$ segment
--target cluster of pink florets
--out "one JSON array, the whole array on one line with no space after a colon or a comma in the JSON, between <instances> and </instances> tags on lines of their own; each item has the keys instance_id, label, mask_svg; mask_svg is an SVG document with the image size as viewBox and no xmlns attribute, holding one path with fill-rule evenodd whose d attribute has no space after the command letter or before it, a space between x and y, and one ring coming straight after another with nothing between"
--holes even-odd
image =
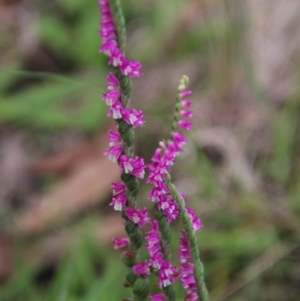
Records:
<instances>
[{"instance_id":1,"label":"cluster of pink florets","mask_svg":"<svg viewBox=\"0 0 300 301\"><path fill-rule=\"evenodd\" d=\"M176 158L182 151L182 146L188 141L180 132L173 132L170 140L166 142L160 142L160 147L157 148L151 160L150 164L148 164L149 176L146 183L152 184L154 187L148 197L151 201L156 202L159 210L161 210L166 217L169 223L177 219L179 211L177 203L173 200L169 191L165 183L165 179L166 173L171 173L171 166L175 164ZM187 107L191 107L192 103L187 100L181 100L181 105L184 109L180 109L180 115L188 118L192 118L192 112L185 109ZM178 121L178 126L187 131L189 131L192 125L191 121L182 119ZM191 95L191 91L187 90L181 92L178 96L182 98ZM198 221L193 216L195 230L196 230ZM191 215L193 215L193 211L191 208ZM183 198L185 198L183 194Z\"/></svg>"},{"instance_id":2,"label":"cluster of pink florets","mask_svg":"<svg viewBox=\"0 0 300 301\"><path fill-rule=\"evenodd\" d=\"M162 248L160 235L157 221L155 220L150 223L150 231L146 232L145 237L147 242L146 245L150 258L144 262L136 264L133 268L133 272L141 276L146 276L154 271L158 276L158 284L160 288L166 287L178 279L180 279L187 294L186 301L197 301L198 299L196 291L197 287L194 275L193 265L185 232L182 230L183 236L180 240L179 256L180 260L180 271L170 263L164 259ZM160 143L160 147L155 152L148 167L149 173L147 183L152 184L154 187L149 195L149 199L157 204L157 208L165 215L169 223L177 219L179 212L177 202L173 200L170 192L165 182L166 173L171 171L171 167L175 162L176 158L182 151L182 146L188 141L180 132L173 132L172 137L169 141ZM192 117L192 112L186 109L191 107L192 103L184 98L191 95L191 91L187 90L182 92L178 95L181 99L181 109L179 113L181 117L189 119ZM192 222L195 231L202 227L201 220L195 215L194 210L190 208L185 208ZM182 119L178 121L178 126L184 130L189 131L192 124L189 120ZM127 246L129 239L124 238L115 240L115 248ZM162 293L149 295L152 301L163 301L166 299ZM181 193L182 197L186 200L185 196Z\"/></svg>"},{"instance_id":3,"label":"cluster of pink florets","mask_svg":"<svg viewBox=\"0 0 300 301\"><path fill-rule=\"evenodd\" d=\"M163 258L163 255L161 247L161 240L157 221L155 220L150 223L151 227L150 231L146 232L145 236L146 242L147 240L146 248L149 252L150 258L144 262L136 264L133 268L133 272L141 276L145 276L150 274L151 272L155 272L158 276L158 284L160 288L166 287L168 286L178 279L179 272L177 268Z\"/></svg>"},{"instance_id":4,"label":"cluster of pink florets","mask_svg":"<svg viewBox=\"0 0 300 301\"><path fill-rule=\"evenodd\" d=\"M129 61L118 47L115 25L108 0L98 0L100 7L99 9L102 15L101 24L101 30L98 32L102 39L102 44L99 50L109 57L108 63L119 69L120 73L125 76L132 77L137 77L141 75L140 71L141 67L141 63L134 61ZM103 99L109 107L108 115L117 121L122 119L126 123L134 128L139 127L144 125L143 114L141 110L127 108L122 105L121 100L120 84L118 78L110 72L107 77L107 92L103 93ZM109 137L109 146L111 147L104 152L112 162L118 163L121 171L141 179L144 178L146 165L143 159L136 156L132 158L125 155L122 143L122 139L118 131L114 131L110 130L108 133ZM126 189L124 182L112 183L113 198L110 204L116 210L121 211L127 202ZM132 221L141 227L150 220L149 219L146 209L141 209L127 208L125 212L126 216ZM127 240L122 240L123 244Z\"/></svg>"},{"instance_id":5,"label":"cluster of pink florets","mask_svg":"<svg viewBox=\"0 0 300 301\"><path fill-rule=\"evenodd\" d=\"M121 171L141 179L144 178L146 165L143 159L136 156L132 158L125 155L122 143L122 139L118 131L109 130L108 134L109 136L109 148L104 153L113 163L118 163ZM105 100L109 107L108 117L112 115L115 120L121 119L133 127L141 126L144 124L142 112L123 107L120 101L119 81L111 72L108 76L108 92L103 93L103 100ZM125 184L122 182L112 184L113 196L112 202L110 204L116 210L121 211L126 204L127 200ZM145 210L136 210L136 212L126 210L126 215L130 220L135 221L138 219L149 219L144 213ZM117 128L119 124L116 122ZM140 225L143 222L139 222Z\"/></svg>"},{"instance_id":6,"label":"cluster of pink florets","mask_svg":"<svg viewBox=\"0 0 300 301\"><path fill-rule=\"evenodd\" d=\"M102 15L101 23L100 24L102 29L98 32L102 39L102 44L99 51L105 54L109 57L109 64L115 67L119 68L122 75L130 77L137 77L141 76L141 66L140 62L136 61L129 61L118 47L116 33L116 29L109 3L107 0L97 0L100 5L100 11Z\"/></svg>"},{"instance_id":7,"label":"cluster of pink florets","mask_svg":"<svg viewBox=\"0 0 300 301\"><path fill-rule=\"evenodd\" d=\"M196 293L198 289L196 281L194 274L194 265L192 261L186 233L185 231L182 231L182 236L180 239L180 246L178 251L179 255L180 266L181 272L180 278L183 287L187 293L187 295L185 299L185 301L198 301L198 297L197 293Z\"/></svg>"},{"instance_id":8,"label":"cluster of pink florets","mask_svg":"<svg viewBox=\"0 0 300 301\"><path fill-rule=\"evenodd\" d=\"M180 132L173 132L170 140L166 142L161 142L159 148L157 148L148 166L149 174L147 182L154 186L148 198L157 204L157 208L165 215L169 223L177 219L179 212L178 206L175 200L173 200L170 192L165 182L166 173L171 172L171 167L175 162L178 155L182 153L182 146L188 141ZM185 240L181 239L179 251L180 259L180 264L181 274L170 264L164 261L158 240L160 239L157 227L157 222L151 223L152 229L147 233L145 237L148 242L146 247L149 253L150 257L149 263L157 265L158 270L163 271L163 275L167 275L166 279L159 277L159 286L167 286L179 278L182 282L184 288L187 292L186 301L194 301L198 300L197 294L194 292L197 288L194 276L193 265L191 259L188 245L185 244ZM179 93L181 109L179 113L181 117L189 119L192 118L192 112L188 109L193 105L190 101L183 99L193 93L187 89ZM201 220L195 215L194 210L190 208L186 208L188 214L192 222L195 231L202 227ZM186 131L191 129L192 123L188 120L182 119L177 122L179 127ZM156 294L151 297L153 301L165 300L163 294ZM187 248L185 255L189 255L189 258L182 259L182 251ZM165 265L169 265L167 273L163 270L162 261ZM180 193L184 200L187 200L183 193ZM187 266L190 268L187 271Z\"/></svg>"},{"instance_id":9,"label":"cluster of pink florets","mask_svg":"<svg viewBox=\"0 0 300 301\"><path fill-rule=\"evenodd\" d=\"M154 272L158 277L158 284L161 289L168 286L180 278L187 293L186 301L198 301L196 292L197 287L186 234L183 230L183 236L180 240L179 256L180 260L180 271L170 263L164 259L160 234L157 220L151 222L146 209L138 209L127 206L126 185L122 182L112 183L112 191L113 197L110 204L117 211L125 210L126 217L139 227L150 224L150 230L145 234L146 246L150 258L144 262L135 264L132 271L143 278ZM176 158L182 151L182 146L188 141L181 133L173 131L170 141L159 143L160 147L155 152L148 167L149 173L147 183L153 185L153 189L149 195L149 199L156 203L157 208L165 215L169 224L178 218L179 210L177 203L173 200L170 192L165 183L166 173L171 172L171 167L175 162ZM108 0L98 0L102 14L100 35L102 39L101 52L108 56L108 63L118 69L121 75L132 78L141 76L141 64L136 61L129 61L118 47L115 24ZM135 128L144 125L143 115L142 111L124 107L121 102L121 95L119 79L111 73L107 77L107 89L102 98L109 107L108 115L115 119L117 128L120 120ZM143 159L139 157L129 157L123 152L122 139L118 131L108 131L109 139L109 148L104 153L113 162L118 163L121 171L141 179L144 179L146 165ZM189 109L192 105L191 101L184 99L193 92L181 88L179 95L181 108L179 114L181 118L178 122L178 127L186 131L190 131L192 124L189 119L192 118L192 113ZM185 208L192 222L195 231L202 227L201 221L190 208ZM115 249L127 247L130 243L128 238L113 239ZM164 294L150 294L151 301L165 301ZM185 196L181 194L185 200Z\"/></svg>"}]
</instances>

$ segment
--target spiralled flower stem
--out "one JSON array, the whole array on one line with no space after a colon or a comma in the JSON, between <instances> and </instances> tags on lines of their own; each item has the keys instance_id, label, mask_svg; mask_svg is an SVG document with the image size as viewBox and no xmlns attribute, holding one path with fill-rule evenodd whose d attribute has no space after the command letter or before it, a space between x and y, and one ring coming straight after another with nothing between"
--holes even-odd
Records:
<instances>
[{"instance_id":1,"label":"spiralled flower stem","mask_svg":"<svg viewBox=\"0 0 300 301\"><path fill-rule=\"evenodd\" d=\"M110 7L113 15L114 22L116 26L116 30L118 42L119 49L124 53L125 52L126 44L126 31L125 20L120 2L120 0L109 0Z\"/></svg>"},{"instance_id":2,"label":"spiralled flower stem","mask_svg":"<svg viewBox=\"0 0 300 301\"><path fill-rule=\"evenodd\" d=\"M126 42L126 31L125 20L120 2L119 0L109 0L111 10L116 28L117 41L119 49L125 54ZM122 137L124 150L125 153L128 157L132 157L134 153L134 133L131 125L126 124L124 120L118 120L119 126L119 131ZM127 107L130 101L131 91L131 81L129 77L123 75L118 71L116 75L119 80L120 84L121 96L121 102L123 107Z\"/></svg>"},{"instance_id":3,"label":"spiralled flower stem","mask_svg":"<svg viewBox=\"0 0 300 301\"><path fill-rule=\"evenodd\" d=\"M208 301L209 299L208 293L205 282L204 275L204 269L203 265L201 261L195 233L192 223L185 208L185 203L183 199L174 184L171 183L171 176L167 172L166 177L166 184L173 198L177 203L179 207L179 212L183 225L183 227L187 235L188 242L194 266L194 275L197 283L198 289L198 295L201 301Z\"/></svg>"},{"instance_id":4,"label":"spiralled flower stem","mask_svg":"<svg viewBox=\"0 0 300 301\"><path fill-rule=\"evenodd\" d=\"M116 31L118 44L119 49L125 54L126 44L126 31L125 20L120 2L120 0L109 0L110 5L116 27ZM124 107L126 107L130 101L131 91L131 79L127 76L122 76L121 72L117 72L117 76L120 81L121 97L121 101ZM127 156L133 156L133 143L126 145L127 151ZM131 134L133 135L133 131Z\"/></svg>"},{"instance_id":5,"label":"spiralled flower stem","mask_svg":"<svg viewBox=\"0 0 300 301\"><path fill-rule=\"evenodd\" d=\"M192 112L183 110L182 107L182 99L183 95L190 95L191 91L185 91L188 83L188 79L187 76L183 76L178 87L178 93L176 99L175 109L171 131L169 139L167 141L163 141L159 144L161 148L157 149L151 161L149 170L150 172L148 183L152 183L160 192L157 196L157 191L150 194L150 198L157 202L154 207L155 209L155 217L157 221L160 239L161 250L165 261L170 261L171 229L170 224L177 216L177 207L174 201L169 199L170 194L166 191L164 189L160 182L161 180L163 183L164 174L160 179L160 175L165 173L165 169L169 169L168 164L172 165L169 160L173 161L186 140L183 136L175 132L178 128L182 111L185 116L188 112L188 116L185 117L191 118ZM175 293L172 283L167 286L163 286L163 291L168 300L173 301L177 299Z\"/></svg>"},{"instance_id":6,"label":"spiralled flower stem","mask_svg":"<svg viewBox=\"0 0 300 301\"><path fill-rule=\"evenodd\" d=\"M137 67L137 65L128 61L125 56L126 38L126 32L125 21L120 1L118 0L98 0L99 4L109 5L110 12L104 11L107 13L106 18L103 22L104 25L108 24L107 29L102 32L104 37L108 36L106 44L102 46L102 51L110 56L110 62L116 69L116 77L118 80L120 93L119 98L115 103L119 101L122 108L116 115L115 119L118 124L118 131L121 137L122 149L122 153L118 157L118 164L122 167L122 156L127 160L135 160L134 155L134 138L133 125L128 122L123 115L129 103L131 95L131 82L130 77L139 76L138 70L134 73L133 67ZM121 179L124 183L126 187L126 203L122 208L122 216L125 221L125 230L129 238L129 250L122 254L123 263L130 269L126 277L127 283L132 289L133 293L133 301L142 301L146 300L149 292L148 278L140 277L133 273L132 268L136 264L138 257L138 252L143 243L143 236L139 225L129 218L127 213L129 209L135 210L137 206L136 200L139 189L139 182L137 177L142 177L130 174L123 164L123 170L121 174ZM111 37L110 26L114 26L116 42ZM106 21L111 15L113 20ZM132 111L127 110L128 114Z\"/></svg>"}]
</instances>

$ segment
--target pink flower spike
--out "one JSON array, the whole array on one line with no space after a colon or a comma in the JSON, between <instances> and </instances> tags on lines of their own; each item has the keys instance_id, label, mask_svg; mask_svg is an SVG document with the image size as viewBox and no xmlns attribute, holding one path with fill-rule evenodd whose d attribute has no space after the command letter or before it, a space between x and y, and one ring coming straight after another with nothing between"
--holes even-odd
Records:
<instances>
[{"instance_id":1,"label":"pink flower spike","mask_svg":"<svg viewBox=\"0 0 300 301\"><path fill-rule=\"evenodd\" d=\"M183 300L188 301L198 301L198 298L196 292L198 288L194 274L194 266L191 260L191 254L189 250L189 246L186 232L182 230L182 236L180 239L180 246L178 251L180 260L180 267L182 272L181 273L180 278L183 287L187 293L187 297ZM188 215L192 214L194 217L194 214L189 208L188 211Z\"/></svg>"},{"instance_id":2,"label":"pink flower spike","mask_svg":"<svg viewBox=\"0 0 300 301\"><path fill-rule=\"evenodd\" d=\"M127 247L129 244L129 238L115 238L113 239L114 245L114 249L119 249L125 247Z\"/></svg>"},{"instance_id":3,"label":"pink flower spike","mask_svg":"<svg viewBox=\"0 0 300 301\"><path fill-rule=\"evenodd\" d=\"M183 288L187 291L188 294L196 290L197 290L197 286L196 281L194 275L190 274L182 274L180 278L180 279L182 283Z\"/></svg>"},{"instance_id":4,"label":"pink flower spike","mask_svg":"<svg viewBox=\"0 0 300 301\"><path fill-rule=\"evenodd\" d=\"M159 144L160 147L165 150L167 149L166 143L164 141L160 141Z\"/></svg>"},{"instance_id":5,"label":"pink flower spike","mask_svg":"<svg viewBox=\"0 0 300 301\"><path fill-rule=\"evenodd\" d=\"M109 91L110 90L115 90L119 88L119 80L111 73L109 73L107 77L108 83L106 85Z\"/></svg>"},{"instance_id":6,"label":"pink flower spike","mask_svg":"<svg viewBox=\"0 0 300 301\"><path fill-rule=\"evenodd\" d=\"M119 101L115 101L111 106L108 112L107 116L113 116L114 119L118 119L122 118L122 114L121 113L123 108L120 102Z\"/></svg>"},{"instance_id":7,"label":"pink flower spike","mask_svg":"<svg viewBox=\"0 0 300 301\"><path fill-rule=\"evenodd\" d=\"M145 164L143 159L138 157L137 156L133 158L129 158L124 155L120 158L120 162L119 162L121 170L122 169L124 169L125 173L128 173L134 175L134 176L142 179L143 178L144 178L145 173L145 169L147 165Z\"/></svg>"},{"instance_id":8,"label":"pink flower spike","mask_svg":"<svg viewBox=\"0 0 300 301\"><path fill-rule=\"evenodd\" d=\"M185 202L186 200L187 202L187 198L186 195L183 193L185 192L179 191L179 193Z\"/></svg>"},{"instance_id":9,"label":"pink flower spike","mask_svg":"<svg viewBox=\"0 0 300 301\"><path fill-rule=\"evenodd\" d=\"M113 196L115 196L122 193L123 194L125 194L126 187L124 183L123 182L119 182L117 183L113 183L111 184L112 192Z\"/></svg>"},{"instance_id":10,"label":"pink flower spike","mask_svg":"<svg viewBox=\"0 0 300 301\"><path fill-rule=\"evenodd\" d=\"M182 100L181 102L181 106L184 107L190 107L188 108L192 107L192 103L193 104L191 101L187 100Z\"/></svg>"},{"instance_id":11,"label":"pink flower spike","mask_svg":"<svg viewBox=\"0 0 300 301\"><path fill-rule=\"evenodd\" d=\"M100 26L102 27L106 25L108 23L112 22L113 18L112 14L110 13L112 12L105 12L105 15L104 13L100 21ZM100 9L99 9L100 11L102 10Z\"/></svg>"},{"instance_id":12,"label":"pink flower spike","mask_svg":"<svg viewBox=\"0 0 300 301\"><path fill-rule=\"evenodd\" d=\"M159 272L159 286L160 288L169 286L170 285L177 280L178 276L178 270L168 262L166 261L164 261L161 268Z\"/></svg>"},{"instance_id":13,"label":"pink flower spike","mask_svg":"<svg viewBox=\"0 0 300 301\"><path fill-rule=\"evenodd\" d=\"M180 112L180 116L190 118L192 118L193 114L193 112L186 110L182 109Z\"/></svg>"},{"instance_id":14,"label":"pink flower spike","mask_svg":"<svg viewBox=\"0 0 300 301\"><path fill-rule=\"evenodd\" d=\"M197 293L193 292L189 294L188 294L185 299L184 301L197 301L199 300L198 297Z\"/></svg>"},{"instance_id":15,"label":"pink flower spike","mask_svg":"<svg viewBox=\"0 0 300 301\"><path fill-rule=\"evenodd\" d=\"M119 211L123 210L122 209L125 205L127 201L127 198L125 194L119 194L114 197L113 198L109 205L112 206L114 206L114 210Z\"/></svg>"},{"instance_id":16,"label":"pink flower spike","mask_svg":"<svg viewBox=\"0 0 300 301\"><path fill-rule=\"evenodd\" d=\"M147 262L145 263L139 263L134 265L133 270L134 273L141 276L146 276L150 274L150 267L149 269L148 264Z\"/></svg>"},{"instance_id":17,"label":"pink flower spike","mask_svg":"<svg viewBox=\"0 0 300 301\"><path fill-rule=\"evenodd\" d=\"M114 40L108 40L107 42L103 43L99 50L101 52L110 57L116 48L117 46L117 42Z\"/></svg>"},{"instance_id":18,"label":"pink flower spike","mask_svg":"<svg viewBox=\"0 0 300 301\"><path fill-rule=\"evenodd\" d=\"M193 263L189 262L185 263L182 263L180 266L181 269L183 274L193 274L194 272L194 267Z\"/></svg>"},{"instance_id":19,"label":"pink flower spike","mask_svg":"<svg viewBox=\"0 0 300 301\"><path fill-rule=\"evenodd\" d=\"M184 91L183 91L179 94L181 98L183 98L191 95L192 93L192 91L190 90L186 90Z\"/></svg>"},{"instance_id":20,"label":"pink flower spike","mask_svg":"<svg viewBox=\"0 0 300 301\"><path fill-rule=\"evenodd\" d=\"M162 196L159 199L158 204L158 208L163 211L164 215L167 217L168 223L170 223L178 218L179 210L177 203L172 200Z\"/></svg>"},{"instance_id":21,"label":"pink flower spike","mask_svg":"<svg viewBox=\"0 0 300 301\"><path fill-rule=\"evenodd\" d=\"M122 146L116 145L113 146L108 149L102 154L107 155L108 155L109 160L115 163L116 163L118 159L123 152L123 150Z\"/></svg>"},{"instance_id":22,"label":"pink flower spike","mask_svg":"<svg viewBox=\"0 0 300 301\"><path fill-rule=\"evenodd\" d=\"M102 17L100 21L101 23L102 19L106 19L105 20L109 17L110 20L112 20L112 16L109 5L110 4L106 3L101 5L100 6L98 9L101 13L102 15Z\"/></svg>"},{"instance_id":23,"label":"pink flower spike","mask_svg":"<svg viewBox=\"0 0 300 301\"><path fill-rule=\"evenodd\" d=\"M150 218L148 217L148 213L146 208L142 209L137 209L130 207L126 209L125 213L128 218L134 223L138 225L140 227L144 226L145 224L149 222Z\"/></svg>"},{"instance_id":24,"label":"pink flower spike","mask_svg":"<svg viewBox=\"0 0 300 301\"><path fill-rule=\"evenodd\" d=\"M159 168L156 169L152 171L151 172L148 178L147 183L156 184L158 182L162 182L164 179L164 172Z\"/></svg>"},{"instance_id":25,"label":"pink flower spike","mask_svg":"<svg viewBox=\"0 0 300 301\"><path fill-rule=\"evenodd\" d=\"M109 146L112 146L116 144L116 143L120 143L122 140L120 135L119 132L110 130L108 131L109 139Z\"/></svg>"},{"instance_id":26,"label":"pink flower spike","mask_svg":"<svg viewBox=\"0 0 300 301\"><path fill-rule=\"evenodd\" d=\"M110 32L114 33L115 29L115 25L114 25L113 21L109 20L109 18L107 18L106 17L105 22L102 22L101 20L102 29L101 33L112 33Z\"/></svg>"},{"instance_id":27,"label":"pink flower spike","mask_svg":"<svg viewBox=\"0 0 300 301\"><path fill-rule=\"evenodd\" d=\"M122 63L124 58L124 54L117 48L115 48L113 52L110 56L110 58L108 62L108 64L112 64L114 67L118 67L122 65L124 63Z\"/></svg>"},{"instance_id":28,"label":"pink flower spike","mask_svg":"<svg viewBox=\"0 0 300 301\"><path fill-rule=\"evenodd\" d=\"M178 250L179 257L180 259L180 263L182 264L188 262L188 259L189 261L191 255L189 249L188 243L187 236L185 231L182 231L182 237L180 239L180 246Z\"/></svg>"},{"instance_id":29,"label":"pink flower spike","mask_svg":"<svg viewBox=\"0 0 300 301\"><path fill-rule=\"evenodd\" d=\"M178 126L186 131L190 131L191 127L192 127L192 123L188 121L184 120L179 120L178 122Z\"/></svg>"},{"instance_id":30,"label":"pink flower spike","mask_svg":"<svg viewBox=\"0 0 300 301\"><path fill-rule=\"evenodd\" d=\"M114 31L110 31L106 32L102 30L103 31L99 31L99 35L100 35L102 39L102 43L104 44L116 38ZM101 53L101 49L100 47L100 51ZM108 56L110 56L109 54Z\"/></svg>"},{"instance_id":31,"label":"pink flower spike","mask_svg":"<svg viewBox=\"0 0 300 301\"><path fill-rule=\"evenodd\" d=\"M158 163L160 162L162 150L159 148L157 148L154 153L151 160L152 163Z\"/></svg>"},{"instance_id":32,"label":"pink flower spike","mask_svg":"<svg viewBox=\"0 0 300 301\"><path fill-rule=\"evenodd\" d=\"M106 26L102 26L106 23L108 23L112 22L113 18L112 14L110 10L109 4L105 5L104 5L98 9L101 12L102 16L102 17L100 21L101 28L105 27Z\"/></svg>"},{"instance_id":33,"label":"pink flower spike","mask_svg":"<svg viewBox=\"0 0 300 301\"><path fill-rule=\"evenodd\" d=\"M102 98L106 103L108 106L112 106L117 100L118 102L118 100L120 96L120 92L117 90L109 90L108 92L104 93L103 92L103 96Z\"/></svg>"},{"instance_id":34,"label":"pink flower spike","mask_svg":"<svg viewBox=\"0 0 300 301\"><path fill-rule=\"evenodd\" d=\"M174 141L169 141L168 144L168 150L173 153L174 157L175 156L179 155L182 151L181 147L177 145Z\"/></svg>"},{"instance_id":35,"label":"pink flower spike","mask_svg":"<svg viewBox=\"0 0 300 301\"><path fill-rule=\"evenodd\" d=\"M110 11L110 9L109 4L107 0L103 0L105 1L97 2L101 5L100 10L101 12L105 12Z\"/></svg>"},{"instance_id":36,"label":"pink flower spike","mask_svg":"<svg viewBox=\"0 0 300 301\"><path fill-rule=\"evenodd\" d=\"M128 60L124 58L121 65L120 66L120 70L123 75L131 78L134 77L139 77L142 75L140 71L142 67L141 63L137 61L126 61Z\"/></svg>"},{"instance_id":37,"label":"pink flower spike","mask_svg":"<svg viewBox=\"0 0 300 301\"><path fill-rule=\"evenodd\" d=\"M165 298L163 294L150 294L149 296L151 300L152 301L165 301Z\"/></svg>"},{"instance_id":38,"label":"pink flower spike","mask_svg":"<svg viewBox=\"0 0 300 301\"><path fill-rule=\"evenodd\" d=\"M151 230L147 232L146 231L145 238L148 242L148 246L153 246L157 244L160 244L160 238L158 228L158 224L157 220L155 220L150 223L151 227Z\"/></svg>"},{"instance_id":39,"label":"pink flower spike","mask_svg":"<svg viewBox=\"0 0 300 301\"><path fill-rule=\"evenodd\" d=\"M143 113L141 110L137 110L133 109L134 110L128 109L127 108L122 110L122 116L125 122L128 124L132 125L134 129L135 128L141 126L143 126L145 122L143 119Z\"/></svg>"},{"instance_id":40,"label":"pink flower spike","mask_svg":"<svg viewBox=\"0 0 300 301\"><path fill-rule=\"evenodd\" d=\"M127 173L131 172L133 169L133 167L130 161L131 161L131 159L124 155L122 156L121 156L119 164L120 164L120 168L125 170L123 171L126 173Z\"/></svg>"},{"instance_id":41,"label":"pink flower spike","mask_svg":"<svg viewBox=\"0 0 300 301\"><path fill-rule=\"evenodd\" d=\"M196 216L194 210L190 208L186 207L186 210L192 222L194 230L196 231L201 228L203 227L203 225L200 218Z\"/></svg>"},{"instance_id":42,"label":"pink flower spike","mask_svg":"<svg viewBox=\"0 0 300 301\"><path fill-rule=\"evenodd\" d=\"M136 158L132 159L133 169L130 173L138 178L143 179L145 174L145 169L147 165L145 164L143 159L138 157L134 157Z\"/></svg>"},{"instance_id":43,"label":"pink flower spike","mask_svg":"<svg viewBox=\"0 0 300 301\"><path fill-rule=\"evenodd\" d=\"M186 145L187 140L183 135L177 132L174 132L172 135L173 140L178 147L181 148L185 143Z\"/></svg>"},{"instance_id":44,"label":"pink flower spike","mask_svg":"<svg viewBox=\"0 0 300 301\"><path fill-rule=\"evenodd\" d=\"M153 268L159 270L161 269L163 262L163 256L161 252L157 252L151 256L150 263ZM160 240L158 243L159 247L160 245ZM151 254L149 250L150 256Z\"/></svg>"},{"instance_id":45,"label":"pink flower spike","mask_svg":"<svg viewBox=\"0 0 300 301\"><path fill-rule=\"evenodd\" d=\"M175 163L175 154L170 150L166 150L163 157L163 161L164 159L167 166L172 165Z\"/></svg>"}]
</instances>

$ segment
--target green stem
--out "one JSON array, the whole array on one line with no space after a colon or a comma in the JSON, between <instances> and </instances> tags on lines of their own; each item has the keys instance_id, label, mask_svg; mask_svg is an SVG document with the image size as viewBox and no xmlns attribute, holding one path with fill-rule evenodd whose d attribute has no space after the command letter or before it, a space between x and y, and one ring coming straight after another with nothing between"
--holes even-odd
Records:
<instances>
[{"instance_id":1,"label":"green stem","mask_svg":"<svg viewBox=\"0 0 300 301\"><path fill-rule=\"evenodd\" d=\"M204 270L203 265L201 261L195 233L192 223L186 211L185 207L185 203L183 199L174 184L171 183L171 176L167 172L166 179L166 184L173 198L177 203L179 207L179 212L183 225L185 232L186 232L192 259L194 266L194 275L197 283L198 289L198 295L201 301L208 301L209 299L208 292L205 284L204 275Z\"/></svg>"},{"instance_id":2,"label":"green stem","mask_svg":"<svg viewBox=\"0 0 300 301\"><path fill-rule=\"evenodd\" d=\"M162 252L165 260L170 260L170 250L171 236L171 232L169 224L168 224L166 216L163 213L163 212L158 209L157 204L155 206L155 217L158 223L158 227L159 229L161 242Z\"/></svg>"},{"instance_id":3,"label":"green stem","mask_svg":"<svg viewBox=\"0 0 300 301\"><path fill-rule=\"evenodd\" d=\"M180 92L186 89L187 86L189 82L189 79L185 74L180 81L180 83L178 87L178 93L176 97L176 102L173 116L173 120L171 129L170 136L169 140L172 140L172 134L177 130L178 126L178 122L180 118L181 103L181 99Z\"/></svg>"},{"instance_id":4,"label":"green stem","mask_svg":"<svg viewBox=\"0 0 300 301\"><path fill-rule=\"evenodd\" d=\"M172 133L175 132L178 127L179 116L180 118L179 114L181 107L181 99L179 95L178 94L176 98L175 111L173 117L173 122L172 124L170 136L172 136Z\"/></svg>"},{"instance_id":5,"label":"green stem","mask_svg":"<svg viewBox=\"0 0 300 301\"><path fill-rule=\"evenodd\" d=\"M119 49L124 53L125 53L126 43L126 31L125 20L120 2L120 0L109 0L110 7L113 15L114 23L116 25L116 29L118 44Z\"/></svg>"}]
</instances>

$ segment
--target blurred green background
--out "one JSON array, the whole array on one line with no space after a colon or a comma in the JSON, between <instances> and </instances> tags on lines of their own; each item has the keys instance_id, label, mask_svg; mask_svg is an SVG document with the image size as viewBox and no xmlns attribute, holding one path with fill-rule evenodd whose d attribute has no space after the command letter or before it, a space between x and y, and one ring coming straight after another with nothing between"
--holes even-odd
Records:
<instances>
[{"instance_id":1,"label":"blurred green background","mask_svg":"<svg viewBox=\"0 0 300 301\"><path fill-rule=\"evenodd\" d=\"M299 1L261 0L189 0L185 1L171 0L122 0L127 24L127 54L130 59L142 61L144 76L133 81L133 93L131 106L144 111L146 126L136 131L136 152L148 160L159 141L168 136L178 81L184 73L190 77L194 105L194 129L189 135L189 143L174 169L173 178L177 186L187 194L189 206L194 208L206 226L197 233L207 282L212 301L300 300L300 88L300 40ZM63 301L123 300L130 293L123 287L126 271L119 258L120 252L113 250L111 239L123 235L122 220L110 209L110 183L119 179L119 171L101 155L107 144L106 130L114 127L106 116L107 108L101 100L109 67L105 56L97 52L101 42L98 36L100 15L96 1L68 0L1 0L0 5L0 283L0 301L36 300ZM142 182L139 201L141 206L152 206L146 200L150 188ZM175 261L178 236L173 235L173 252ZM184 293L177 283L178 300L183 300ZM180 230L180 222L173 229Z\"/></svg>"}]
</instances>

